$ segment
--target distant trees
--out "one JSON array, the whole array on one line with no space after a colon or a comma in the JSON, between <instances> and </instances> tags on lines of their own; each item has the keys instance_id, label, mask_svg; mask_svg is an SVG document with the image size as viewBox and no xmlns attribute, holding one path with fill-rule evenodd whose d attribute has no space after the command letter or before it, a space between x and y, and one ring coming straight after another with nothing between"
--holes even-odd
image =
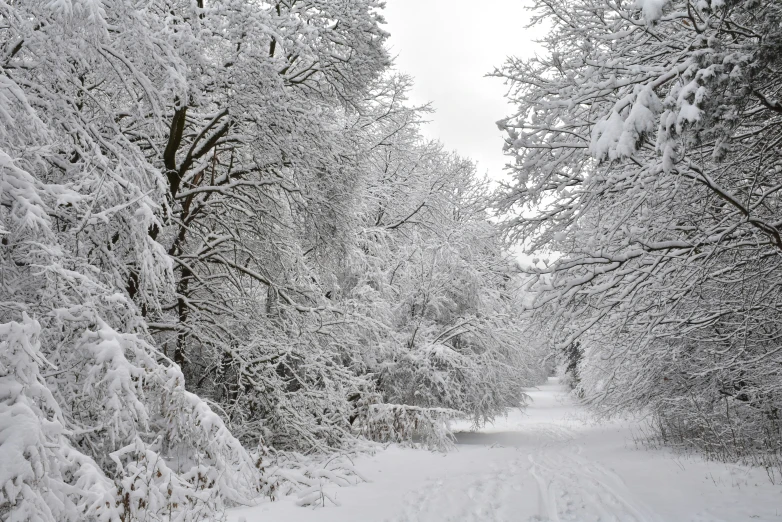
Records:
<instances>
[{"instance_id":1,"label":"distant trees","mask_svg":"<svg viewBox=\"0 0 782 522\"><path fill-rule=\"evenodd\" d=\"M579 368L582 389L595 406L608 413L649 407L656 415L662 435L672 441L692 444L725 458L741 458L761 448L765 464L778 463L782 439L780 351L780 294L782 250L780 123L781 8L777 3L750 1L641 1L536 1L537 18L553 27L544 44L548 53L530 60L511 59L495 74L506 79L519 112L499 124L507 131L506 150L515 157L514 181L499 192L497 207L513 216L506 223L510 236L533 250L561 253L553 263L536 271L547 276L536 286L536 307L562 347L579 339L585 352Z\"/></svg>"},{"instance_id":2,"label":"distant trees","mask_svg":"<svg viewBox=\"0 0 782 522\"><path fill-rule=\"evenodd\" d=\"M580 382L579 368L583 357L583 352L580 341L574 341L562 348L560 360L564 363L563 373L564 383L569 389L578 389Z\"/></svg>"},{"instance_id":3,"label":"distant trees","mask_svg":"<svg viewBox=\"0 0 782 522\"><path fill-rule=\"evenodd\" d=\"M303 0L262 3L168 1L141 6L125 0L61 2L33 1L0 5L0 415L0 519L52 521L198 519L218 516L225 506L272 494L258 446L317 453L351 445L360 436L399 441L424 433L431 444L448 444L445 417L468 414L478 423L521 401L521 387L537 379L535 354L522 352L518 305L509 282L514 274L485 211L488 197L471 164L423 141L416 131L422 112L404 102L409 79L390 73L379 2L371 0Z\"/></svg>"},{"instance_id":4,"label":"distant trees","mask_svg":"<svg viewBox=\"0 0 782 522\"><path fill-rule=\"evenodd\" d=\"M377 330L371 349L362 351L361 357L386 402L427 407L446 407L469 414L479 425L509 406L516 406L522 395L521 388L542 378L534 349L519 349L523 339L520 301L513 285L516 266L504 253L497 229L487 219L488 188L485 181L476 180L472 163L444 152L437 143L421 143L417 134L406 130L385 138L386 142L369 156L373 178L367 180L368 195L362 216L363 228L353 257L341 276L340 288L353 303L377 307L368 315L384 323L385 332Z\"/></svg>"}]
</instances>

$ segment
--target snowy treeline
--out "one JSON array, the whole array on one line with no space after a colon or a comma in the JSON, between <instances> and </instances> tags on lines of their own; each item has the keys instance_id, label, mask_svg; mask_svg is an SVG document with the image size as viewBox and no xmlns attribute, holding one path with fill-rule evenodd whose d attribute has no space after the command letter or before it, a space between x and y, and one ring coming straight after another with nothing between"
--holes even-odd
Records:
<instances>
[{"instance_id":1,"label":"snowy treeline","mask_svg":"<svg viewBox=\"0 0 782 522\"><path fill-rule=\"evenodd\" d=\"M551 335L569 361L577 363L580 393L605 414L639 410L652 412L659 437L669 443L696 447L719 459L747 459L779 470L782 459L782 151L782 3L753 0L539 0L535 3L536 21L552 27L541 56L528 60L511 59L495 74L506 79L519 112L499 123L507 131L506 150L515 157L513 180L498 195L497 206L517 216L506 221L510 235L534 251L555 253L552 264L540 263L535 306L546 335Z\"/></svg>"},{"instance_id":2,"label":"snowy treeline","mask_svg":"<svg viewBox=\"0 0 782 522\"><path fill-rule=\"evenodd\" d=\"M514 295L514 270L486 213L487 185L475 177L473 165L420 138L417 127L426 110L405 103L409 80L390 71L379 3L373 0L214 1L32 0L0 4L0 388L0 518L11 521L196 520L219 515L225 505L248 502L281 489L266 476L266 454L281 450L321 455L369 438L383 441L416 438L433 445L448 445L447 417L466 414L479 424L520 401L522 388L540 378L532 353L520 350L520 305Z\"/></svg>"}]
</instances>

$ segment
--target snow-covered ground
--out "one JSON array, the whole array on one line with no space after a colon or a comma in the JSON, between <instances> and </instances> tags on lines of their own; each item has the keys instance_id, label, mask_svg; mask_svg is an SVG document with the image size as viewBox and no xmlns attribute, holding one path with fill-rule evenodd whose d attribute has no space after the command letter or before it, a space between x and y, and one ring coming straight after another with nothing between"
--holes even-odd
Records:
<instances>
[{"instance_id":1,"label":"snow-covered ground","mask_svg":"<svg viewBox=\"0 0 782 522\"><path fill-rule=\"evenodd\" d=\"M371 482L345 488L330 486L330 491L341 505L315 509L296 506L294 498L229 512L229 521L362 522L380 521L401 522L446 521L621 521L709 522L772 521L782 522L782 486L772 484L762 470L705 461L699 458L677 456L668 451L636 448L632 423L593 424L588 421L584 412L569 399L554 379L529 393L534 402L523 412L513 411L506 417L476 433L460 432L458 450L447 454L395 447L356 459L355 465Z\"/></svg>"}]
</instances>

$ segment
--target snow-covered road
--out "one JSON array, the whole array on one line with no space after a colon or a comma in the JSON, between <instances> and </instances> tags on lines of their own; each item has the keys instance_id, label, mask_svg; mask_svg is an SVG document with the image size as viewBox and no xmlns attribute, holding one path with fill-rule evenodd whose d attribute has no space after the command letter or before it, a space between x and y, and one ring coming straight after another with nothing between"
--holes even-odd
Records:
<instances>
[{"instance_id":1,"label":"snow-covered road","mask_svg":"<svg viewBox=\"0 0 782 522\"><path fill-rule=\"evenodd\" d=\"M356 460L356 466L371 482L347 488L329 487L341 505L315 509L296 506L294 498L229 512L231 522L292 521L362 521L420 522L437 521L541 521L697 522L782 521L782 487L771 484L762 470L702 461L697 457L680 458L664 450L637 449L631 423L593 424L583 411L569 399L554 379L547 384L529 392L533 402L524 412L514 411L479 432L463 432L458 434L458 451L446 454L394 447Z\"/></svg>"}]
</instances>

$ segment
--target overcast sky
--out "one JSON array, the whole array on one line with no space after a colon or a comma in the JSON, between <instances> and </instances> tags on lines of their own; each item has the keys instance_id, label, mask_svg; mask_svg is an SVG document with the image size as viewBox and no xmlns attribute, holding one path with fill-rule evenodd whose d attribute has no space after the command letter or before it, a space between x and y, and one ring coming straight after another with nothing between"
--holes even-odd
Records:
<instances>
[{"instance_id":1,"label":"overcast sky","mask_svg":"<svg viewBox=\"0 0 782 522\"><path fill-rule=\"evenodd\" d=\"M387 0L385 15L387 22L385 29L391 33L390 44L392 54L396 56L397 69L413 76L416 82L410 100L416 104L431 102L436 112L430 117L432 121L424 131L427 137L438 139L448 148L477 162L480 174L488 172L491 178L498 179L506 160L502 153L502 136L494 122L512 113L513 108L506 103L503 96L506 90L502 81L484 76L501 65L508 56L530 56L535 50L534 39L539 37L525 28L529 20L528 0Z\"/></svg>"}]
</instances>

